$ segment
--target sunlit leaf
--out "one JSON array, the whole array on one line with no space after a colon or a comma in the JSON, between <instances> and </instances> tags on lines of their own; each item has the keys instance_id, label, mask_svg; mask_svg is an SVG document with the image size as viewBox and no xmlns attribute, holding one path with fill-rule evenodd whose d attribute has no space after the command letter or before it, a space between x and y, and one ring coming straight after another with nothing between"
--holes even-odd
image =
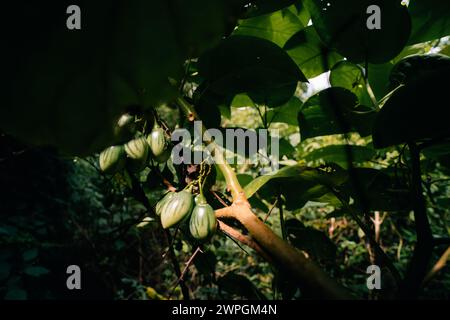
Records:
<instances>
[{"instance_id":1,"label":"sunlit leaf","mask_svg":"<svg viewBox=\"0 0 450 320\"><path fill-rule=\"evenodd\" d=\"M312 26L308 26L291 37L284 46L284 48L293 59L301 70L305 74L307 78L312 78L319 75L324 72L328 71L335 63L343 59L339 54L325 46L318 36L315 30Z\"/></svg>"}]
</instances>

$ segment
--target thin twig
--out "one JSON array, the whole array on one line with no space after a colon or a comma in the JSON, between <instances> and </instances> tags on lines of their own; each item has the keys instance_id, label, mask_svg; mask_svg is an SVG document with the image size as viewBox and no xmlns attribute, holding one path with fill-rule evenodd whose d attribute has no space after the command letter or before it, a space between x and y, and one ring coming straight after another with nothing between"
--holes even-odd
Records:
<instances>
[{"instance_id":1,"label":"thin twig","mask_svg":"<svg viewBox=\"0 0 450 320\"><path fill-rule=\"evenodd\" d=\"M274 203L269 210L264 219L264 223L266 223L273 210L276 206L279 200L279 198L278 196Z\"/></svg>"},{"instance_id":2,"label":"thin twig","mask_svg":"<svg viewBox=\"0 0 450 320\"><path fill-rule=\"evenodd\" d=\"M215 191L211 190L211 192L218 200L224 207L228 207L229 206Z\"/></svg>"},{"instance_id":3,"label":"thin twig","mask_svg":"<svg viewBox=\"0 0 450 320\"><path fill-rule=\"evenodd\" d=\"M171 292L169 296L169 300L170 299L174 292L174 291L178 284L184 282L184 277L186 274L188 269L191 265L193 263L194 259L199 252L203 253L203 252L200 247L197 247L193 254L191 256L185 264L185 267L181 273L173 287Z\"/></svg>"},{"instance_id":4,"label":"thin twig","mask_svg":"<svg viewBox=\"0 0 450 320\"><path fill-rule=\"evenodd\" d=\"M395 225L394 222L391 221L391 225L392 229L394 232L399 238L399 243L397 249L397 260L400 261L401 255L401 249L402 251L404 241L402 236Z\"/></svg>"},{"instance_id":5,"label":"thin twig","mask_svg":"<svg viewBox=\"0 0 450 320\"><path fill-rule=\"evenodd\" d=\"M287 238L287 234L285 228L285 223L283 209L283 205L281 201L281 194L279 193L277 198L278 200L278 205L280 220L281 231L283 240L286 240Z\"/></svg>"}]
</instances>

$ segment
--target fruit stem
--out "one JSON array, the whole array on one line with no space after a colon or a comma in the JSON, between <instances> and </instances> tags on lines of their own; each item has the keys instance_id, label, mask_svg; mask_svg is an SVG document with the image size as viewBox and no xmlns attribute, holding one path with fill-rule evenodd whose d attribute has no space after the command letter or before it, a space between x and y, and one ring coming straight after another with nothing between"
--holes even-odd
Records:
<instances>
[{"instance_id":1,"label":"fruit stem","mask_svg":"<svg viewBox=\"0 0 450 320\"><path fill-rule=\"evenodd\" d=\"M201 136L205 138L205 143L210 146L210 150L214 158L215 165L219 168L224 176L227 186L231 193L234 202L242 200L245 196L242 188L232 167L226 162L224 155L224 151L221 147L217 145L209 135L204 125L202 123L201 130L203 132L200 132ZM191 122L199 118L197 114L194 109L194 107L181 97L176 98L176 103L186 115Z\"/></svg>"}]
</instances>

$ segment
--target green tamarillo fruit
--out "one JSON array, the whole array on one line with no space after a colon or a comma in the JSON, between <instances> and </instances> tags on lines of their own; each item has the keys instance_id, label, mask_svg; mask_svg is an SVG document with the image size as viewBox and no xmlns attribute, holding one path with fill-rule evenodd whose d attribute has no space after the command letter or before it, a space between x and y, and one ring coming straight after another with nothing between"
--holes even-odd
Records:
<instances>
[{"instance_id":1,"label":"green tamarillo fruit","mask_svg":"<svg viewBox=\"0 0 450 320\"><path fill-rule=\"evenodd\" d=\"M209 238L215 233L217 226L217 222L214 210L206 201L205 197L202 195L198 195L195 200L196 204L191 215L189 225L191 235L196 239L201 241Z\"/></svg>"},{"instance_id":2,"label":"green tamarillo fruit","mask_svg":"<svg viewBox=\"0 0 450 320\"><path fill-rule=\"evenodd\" d=\"M106 149L100 153L99 160L99 165L101 171L108 174L112 174L116 173L121 170L125 167L126 159L126 154L123 146L111 146Z\"/></svg>"},{"instance_id":3,"label":"green tamarillo fruit","mask_svg":"<svg viewBox=\"0 0 450 320\"><path fill-rule=\"evenodd\" d=\"M155 209L155 213L159 216L161 216L162 211L165 205L176 193L174 192L168 192L156 205Z\"/></svg>"},{"instance_id":4,"label":"green tamarillo fruit","mask_svg":"<svg viewBox=\"0 0 450 320\"><path fill-rule=\"evenodd\" d=\"M117 121L117 122L114 127L114 135L115 141L119 142L117 143L122 143L132 139L136 131L136 129L135 116L134 116L129 113L126 113L121 115Z\"/></svg>"},{"instance_id":5,"label":"green tamarillo fruit","mask_svg":"<svg viewBox=\"0 0 450 320\"><path fill-rule=\"evenodd\" d=\"M168 141L165 133L163 129L155 122L155 126L151 132L147 137L147 141L154 159L161 163L167 161L171 153L168 150Z\"/></svg>"},{"instance_id":6,"label":"green tamarillo fruit","mask_svg":"<svg viewBox=\"0 0 450 320\"><path fill-rule=\"evenodd\" d=\"M127 155L127 167L133 172L138 172L143 170L146 166L148 161L149 151L148 145L144 137L139 137L141 138L134 139L125 144L124 148Z\"/></svg>"},{"instance_id":7,"label":"green tamarillo fruit","mask_svg":"<svg viewBox=\"0 0 450 320\"><path fill-rule=\"evenodd\" d=\"M190 191L184 190L176 193L172 196L162 205L161 209L161 223L164 229L170 228L187 219L191 213L194 202L193 196Z\"/></svg>"}]
</instances>

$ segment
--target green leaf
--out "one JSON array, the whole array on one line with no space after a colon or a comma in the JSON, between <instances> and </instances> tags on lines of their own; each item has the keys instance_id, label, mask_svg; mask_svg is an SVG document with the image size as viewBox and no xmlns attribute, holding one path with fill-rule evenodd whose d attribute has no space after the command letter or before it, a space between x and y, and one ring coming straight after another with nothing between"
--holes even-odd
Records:
<instances>
[{"instance_id":1,"label":"green leaf","mask_svg":"<svg viewBox=\"0 0 450 320\"><path fill-rule=\"evenodd\" d=\"M418 44L420 45L409 46L405 48L401 53L392 60L386 63L382 64L369 64L368 73L369 78L369 82L374 93L376 98L379 100L381 99L392 90L392 86L389 85L391 71L395 64L402 59L407 56L415 54L424 54L429 50L428 45L424 44Z\"/></svg>"},{"instance_id":2,"label":"green leaf","mask_svg":"<svg viewBox=\"0 0 450 320\"><path fill-rule=\"evenodd\" d=\"M445 210L450 207L450 198L440 198L436 199L436 201L437 205L445 209Z\"/></svg>"},{"instance_id":3,"label":"green leaf","mask_svg":"<svg viewBox=\"0 0 450 320\"><path fill-rule=\"evenodd\" d=\"M362 68L359 66L347 61L342 61L334 65L330 73L329 80L331 85L335 87L341 87L349 90L353 93L358 97L359 103L368 106L372 106L373 103L368 93L366 85L364 72Z\"/></svg>"},{"instance_id":4,"label":"green leaf","mask_svg":"<svg viewBox=\"0 0 450 320\"><path fill-rule=\"evenodd\" d=\"M270 210L269 209L268 207L260 198L256 197L251 197L253 198L249 199L250 206L255 209L259 209L261 212L266 213Z\"/></svg>"},{"instance_id":5,"label":"green leaf","mask_svg":"<svg viewBox=\"0 0 450 320\"><path fill-rule=\"evenodd\" d=\"M300 99L294 96L285 104L279 107L274 109L270 109L267 113L267 118L269 123L273 123L280 122L292 125L298 125L296 117L302 105L302 103Z\"/></svg>"},{"instance_id":6,"label":"green leaf","mask_svg":"<svg viewBox=\"0 0 450 320\"><path fill-rule=\"evenodd\" d=\"M41 277L39 276L45 275L49 273L49 271L47 268L40 266L29 266L24 269L24 273L30 276L37 277Z\"/></svg>"},{"instance_id":7,"label":"green leaf","mask_svg":"<svg viewBox=\"0 0 450 320\"><path fill-rule=\"evenodd\" d=\"M373 127L373 142L375 147L382 148L402 143L420 140L446 137L450 135L450 126L448 125L447 94L448 87L447 82L450 68L443 68L438 72L429 74L396 89L389 97L381 110L378 114Z\"/></svg>"},{"instance_id":8,"label":"green leaf","mask_svg":"<svg viewBox=\"0 0 450 320\"><path fill-rule=\"evenodd\" d=\"M12 226L0 226L0 235L3 236L14 236L17 232L17 228L16 228Z\"/></svg>"},{"instance_id":9,"label":"green leaf","mask_svg":"<svg viewBox=\"0 0 450 320\"><path fill-rule=\"evenodd\" d=\"M10 289L6 294L4 298L6 300L26 300L27 298L27 293L25 290L21 289Z\"/></svg>"},{"instance_id":10,"label":"green leaf","mask_svg":"<svg viewBox=\"0 0 450 320\"><path fill-rule=\"evenodd\" d=\"M328 71L334 64L343 59L340 55L334 51L329 49L322 43L313 26L308 26L291 37L284 46L284 48L300 68L307 78L312 78L319 75L324 72Z\"/></svg>"},{"instance_id":11,"label":"green leaf","mask_svg":"<svg viewBox=\"0 0 450 320\"><path fill-rule=\"evenodd\" d=\"M255 104L247 94L237 94L233 99L231 103L230 104L231 107L243 107L254 106Z\"/></svg>"},{"instance_id":12,"label":"green leaf","mask_svg":"<svg viewBox=\"0 0 450 320\"><path fill-rule=\"evenodd\" d=\"M444 55L438 54L415 54L406 57L401 60L393 67L389 78L390 82L390 88L391 90L402 84L407 84L416 81L420 81L420 78L425 77L432 76L444 69L450 69L450 58Z\"/></svg>"},{"instance_id":13,"label":"green leaf","mask_svg":"<svg viewBox=\"0 0 450 320\"><path fill-rule=\"evenodd\" d=\"M259 176L244 187L244 191L247 198L251 198L258 190L268 182L273 179L287 178L299 175L303 171L307 169L305 167L297 166L288 166L279 170L273 174L270 174Z\"/></svg>"},{"instance_id":14,"label":"green leaf","mask_svg":"<svg viewBox=\"0 0 450 320\"><path fill-rule=\"evenodd\" d=\"M347 151L352 153L352 165L365 162L371 160L375 155L375 151L369 147L352 145L329 145L313 151L305 156L304 159L307 161L311 161L315 162L319 161L323 161L326 163L335 163L342 167L346 169L348 168L348 160Z\"/></svg>"},{"instance_id":15,"label":"green leaf","mask_svg":"<svg viewBox=\"0 0 450 320\"><path fill-rule=\"evenodd\" d=\"M413 44L437 39L445 36L450 35L450 19L448 18L450 14L450 7L447 1L435 0L428 0L424 1L416 0L411 0L408 8L412 21L412 31L408 43Z\"/></svg>"},{"instance_id":16,"label":"green leaf","mask_svg":"<svg viewBox=\"0 0 450 320\"><path fill-rule=\"evenodd\" d=\"M254 177L248 174L237 174L237 177L239 182L242 187L244 187L251 182L254 178Z\"/></svg>"},{"instance_id":17,"label":"green leaf","mask_svg":"<svg viewBox=\"0 0 450 320\"><path fill-rule=\"evenodd\" d=\"M292 156L292 155L295 151L295 149L287 139L281 138L282 139L278 139L279 152L279 156L281 157L285 156L288 157L288 158Z\"/></svg>"},{"instance_id":18,"label":"green leaf","mask_svg":"<svg viewBox=\"0 0 450 320\"><path fill-rule=\"evenodd\" d=\"M299 0L253 0L249 5L245 15L248 18L266 14L271 13L290 6Z\"/></svg>"},{"instance_id":19,"label":"green leaf","mask_svg":"<svg viewBox=\"0 0 450 320\"><path fill-rule=\"evenodd\" d=\"M205 50L213 47L219 43L221 39L226 33L230 16L232 15L230 1L226 0L214 0L216 1L204 0L189 1L181 0L171 0L170 7L172 16L168 19L172 19L176 24L180 26L177 30L181 44L191 57L197 57L202 54Z\"/></svg>"},{"instance_id":20,"label":"green leaf","mask_svg":"<svg viewBox=\"0 0 450 320\"><path fill-rule=\"evenodd\" d=\"M307 201L321 197L330 191L329 188L343 183L347 177L345 173L339 168L330 166L316 169L298 165L284 167L272 174L264 175L258 177L244 187L244 191L247 198L251 197L261 188L266 187L267 191L265 195L270 196L275 196L280 193L286 196L286 206L288 209L301 207Z\"/></svg>"},{"instance_id":21,"label":"green leaf","mask_svg":"<svg viewBox=\"0 0 450 320\"><path fill-rule=\"evenodd\" d=\"M23 261L27 262L31 261L36 258L38 254L38 250L35 248L27 250L22 254Z\"/></svg>"},{"instance_id":22,"label":"green leaf","mask_svg":"<svg viewBox=\"0 0 450 320\"><path fill-rule=\"evenodd\" d=\"M216 94L214 91L208 90L206 85L202 84L203 85L198 86L193 96L194 100L195 109L200 118L204 123L207 128L216 128L220 127L221 121L221 113L219 107L228 107L230 99L224 96Z\"/></svg>"},{"instance_id":23,"label":"green leaf","mask_svg":"<svg viewBox=\"0 0 450 320\"><path fill-rule=\"evenodd\" d=\"M270 41L282 47L292 35L304 27L304 26L297 14L295 7L291 7L268 14L250 18L241 21L236 29L234 30L233 35L243 35L259 37Z\"/></svg>"},{"instance_id":24,"label":"green leaf","mask_svg":"<svg viewBox=\"0 0 450 320\"><path fill-rule=\"evenodd\" d=\"M227 119L231 119L231 110L230 106L220 105L218 108L220 112L221 116L222 116Z\"/></svg>"},{"instance_id":25,"label":"green leaf","mask_svg":"<svg viewBox=\"0 0 450 320\"><path fill-rule=\"evenodd\" d=\"M438 160L438 161L443 157L449 156L450 154L450 142L445 142L441 143L438 143L432 146L423 149L422 151L426 158Z\"/></svg>"},{"instance_id":26,"label":"green leaf","mask_svg":"<svg viewBox=\"0 0 450 320\"><path fill-rule=\"evenodd\" d=\"M231 96L241 93L246 93L255 103L268 105L273 107L283 105L292 97L296 89L298 81L308 81L292 60L282 49L270 41L248 36L233 36L224 40L217 47L201 57L199 61L199 72L207 81L208 89L220 95Z\"/></svg>"},{"instance_id":27,"label":"green leaf","mask_svg":"<svg viewBox=\"0 0 450 320\"><path fill-rule=\"evenodd\" d=\"M389 91L389 77L392 69L395 63L391 61L383 64L370 64L368 71L369 82L376 98L380 101Z\"/></svg>"},{"instance_id":28,"label":"green leaf","mask_svg":"<svg viewBox=\"0 0 450 320\"><path fill-rule=\"evenodd\" d=\"M383 63L392 59L400 53L407 42L411 31L411 21L406 6L402 6L400 0L346 0L345 2L337 0L330 0L326 1L316 0L306 0L304 3L310 13L315 28L320 37L329 47L336 48L337 52L346 57L352 62L359 63L367 60L369 63ZM367 19L371 16L365 12L370 5L376 5L380 7L381 13L381 29L376 29L370 30L367 26Z\"/></svg>"},{"instance_id":29,"label":"green leaf","mask_svg":"<svg viewBox=\"0 0 450 320\"><path fill-rule=\"evenodd\" d=\"M357 131L362 135L366 136L370 134L373 120L376 113L358 105L358 99L353 93L346 89L337 87L334 87L323 90L306 101L302 107L298 115L301 136L302 140L314 137L335 134L345 133Z\"/></svg>"}]
</instances>

